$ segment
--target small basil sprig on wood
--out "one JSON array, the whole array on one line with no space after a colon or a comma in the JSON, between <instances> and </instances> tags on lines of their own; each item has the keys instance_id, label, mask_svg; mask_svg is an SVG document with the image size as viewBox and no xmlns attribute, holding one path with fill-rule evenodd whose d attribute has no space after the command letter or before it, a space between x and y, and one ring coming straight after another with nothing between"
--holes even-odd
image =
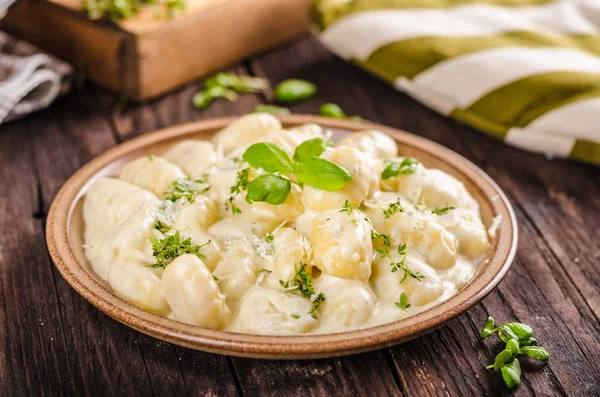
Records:
<instances>
[{"instance_id":1,"label":"small basil sprig on wood","mask_svg":"<svg viewBox=\"0 0 600 397\"><path fill-rule=\"evenodd\" d=\"M240 76L227 72L222 72L208 78L204 84L203 90L197 92L193 98L193 105L199 109L203 109L210 105L215 98L223 97L231 101L238 99L238 93L259 92L263 92L269 88L269 84L267 80L249 76Z\"/></svg>"},{"instance_id":2,"label":"small basil sprig on wood","mask_svg":"<svg viewBox=\"0 0 600 397\"><path fill-rule=\"evenodd\" d=\"M304 100L310 97L316 93L317 88L313 83L298 79L288 79L279 83L275 88L275 96L277 100L282 103L292 103Z\"/></svg>"},{"instance_id":3,"label":"small basil sprig on wood","mask_svg":"<svg viewBox=\"0 0 600 397\"><path fill-rule=\"evenodd\" d=\"M235 101L239 95L234 91L224 87L216 86L205 90L200 91L195 94L193 98L193 105L199 109L203 109L207 107L212 103L214 99L221 97L228 99L230 101Z\"/></svg>"},{"instance_id":4,"label":"small basil sprig on wood","mask_svg":"<svg viewBox=\"0 0 600 397\"><path fill-rule=\"evenodd\" d=\"M252 93L263 92L269 88L269 84L267 80L260 78L250 76L238 75L228 72L221 72L207 79L204 83L204 88L209 89L215 87L220 87L229 88L237 92L244 93Z\"/></svg>"},{"instance_id":5,"label":"small basil sprig on wood","mask_svg":"<svg viewBox=\"0 0 600 397\"><path fill-rule=\"evenodd\" d=\"M537 341L533 336L533 329L526 324L514 322L501 325L496 327L493 317L488 317L480 335L483 339L496 334L506 343L505 349L496 356L494 363L486 367L488 369L493 369L501 372L506 385L510 388L515 388L520 384L521 368L517 355L524 355L539 361L545 364L549 359L549 354L546 349L537 346Z\"/></svg>"},{"instance_id":6,"label":"small basil sprig on wood","mask_svg":"<svg viewBox=\"0 0 600 397\"><path fill-rule=\"evenodd\" d=\"M326 144L320 137L305 142L298 146L294 155L295 163L291 160L286 152L273 143L263 142L251 145L243 154L243 159L254 168L261 168L270 173L258 177L250 182L247 186L247 194L246 199L249 203L260 201L275 205L283 203L291 190L291 181L274 173L287 174L294 174L297 179L301 183L321 189L331 191L338 190L352 179L352 174L346 169L332 162L318 157L326 149Z\"/></svg>"},{"instance_id":7,"label":"small basil sprig on wood","mask_svg":"<svg viewBox=\"0 0 600 397\"><path fill-rule=\"evenodd\" d=\"M345 119L359 121L367 121L359 116L347 116L340 106L336 104L331 103L327 103L320 106L319 111L319 115L326 117L337 119Z\"/></svg>"}]
</instances>

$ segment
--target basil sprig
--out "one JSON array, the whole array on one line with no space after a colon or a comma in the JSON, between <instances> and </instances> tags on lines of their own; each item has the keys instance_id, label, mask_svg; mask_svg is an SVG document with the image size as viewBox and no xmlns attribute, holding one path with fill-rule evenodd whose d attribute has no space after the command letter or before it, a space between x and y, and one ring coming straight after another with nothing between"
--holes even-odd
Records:
<instances>
[{"instance_id":1,"label":"basil sprig","mask_svg":"<svg viewBox=\"0 0 600 397\"><path fill-rule=\"evenodd\" d=\"M521 368L517 355L524 355L544 363L548 362L549 358L549 354L546 349L537 345L537 341L533 336L533 329L529 326L525 324L514 322L501 325L496 327L493 317L488 317L484 327L481 331L481 337L486 338L497 333L501 340L506 343L505 349L496 356L494 363L486 367L488 369L493 369L501 372L505 384L510 388L515 388L520 384Z\"/></svg>"},{"instance_id":2,"label":"basil sprig","mask_svg":"<svg viewBox=\"0 0 600 397\"><path fill-rule=\"evenodd\" d=\"M328 160L317 157L324 152L328 144L319 137L305 142L298 146L293 156L295 163L291 160L286 152L273 143L263 142L251 145L243 154L243 159L254 168L261 168L270 173L257 177L248 184L246 200L250 203L257 201L277 205L283 203L291 190L291 181L278 174L294 174L300 183L324 190L333 191L338 190L352 180L352 174L345 168Z\"/></svg>"},{"instance_id":3,"label":"basil sprig","mask_svg":"<svg viewBox=\"0 0 600 397\"><path fill-rule=\"evenodd\" d=\"M368 121L359 116L349 116L345 114L345 113L339 105L331 103L327 103L322 105L319 109L319 115L326 117L337 119L345 119L359 121Z\"/></svg>"}]
</instances>

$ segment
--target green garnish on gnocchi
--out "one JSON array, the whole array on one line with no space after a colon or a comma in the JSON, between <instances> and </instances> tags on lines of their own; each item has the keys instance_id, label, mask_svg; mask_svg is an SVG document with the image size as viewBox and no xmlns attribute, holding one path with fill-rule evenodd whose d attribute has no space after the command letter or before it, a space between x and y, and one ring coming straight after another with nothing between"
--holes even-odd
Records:
<instances>
[{"instance_id":1,"label":"green garnish on gnocchi","mask_svg":"<svg viewBox=\"0 0 600 397\"><path fill-rule=\"evenodd\" d=\"M379 131L369 130L348 134L332 142L330 132L315 123L286 128L271 114L263 112L244 115L216 133L210 141L184 139L162 152L137 158L124 165L117 176L97 179L86 195L83 205L85 252L95 273L125 300L155 314L200 327L246 333L294 335L348 331L400 320L432 307L456 294L473 276L491 241L481 219L478 205L461 182L439 170L428 168L417 160L399 157L396 141ZM262 82L240 79L233 75L217 75L206 83L205 89L260 90ZM538 350L521 348L533 355Z\"/></svg>"}]
</instances>

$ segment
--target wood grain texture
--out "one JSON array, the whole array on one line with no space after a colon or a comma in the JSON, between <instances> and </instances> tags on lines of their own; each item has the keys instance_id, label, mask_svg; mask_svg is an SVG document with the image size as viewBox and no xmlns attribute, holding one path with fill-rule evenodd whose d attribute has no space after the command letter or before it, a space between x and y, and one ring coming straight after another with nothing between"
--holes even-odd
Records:
<instances>
[{"instance_id":1,"label":"wood grain texture","mask_svg":"<svg viewBox=\"0 0 600 397\"><path fill-rule=\"evenodd\" d=\"M228 358L184 349L144 336L103 315L74 292L58 274L48 258L43 237L43 219L52 199L64 181L89 159L117 143L168 125L206 118L247 113L258 103L273 101L273 95L243 95L235 104L221 99L204 111L194 110L190 102L199 82L143 105L130 104L119 110L117 98L91 86L58 101L49 109L16 122L0 126L0 178L0 187L0 394L5 395L129 395L357 395L472 396L509 394L499 375L485 369L501 347L496 341L479 339L478 332L488 314L500 322L518 320L532 325L541 344L553 355L548 365L540 368L527 362L517 396L600 396L600 238L600 174L596 168L565 161L552 161L510 147L436 114L355 67L329 54L311 37L277 49L232 68L234 72L266 76L273 84L290 77L304 78L317 84L320 92L314 98L290 108L296 113L315 113L322 102L337 102L346 112L421 135L452 148L480 166L500 184L515 206L520 226L520 244L516 262L501 285L480 304L437 331L413 341L381 351L337 359L285 362Z\"/></svg>"}]
</instances>

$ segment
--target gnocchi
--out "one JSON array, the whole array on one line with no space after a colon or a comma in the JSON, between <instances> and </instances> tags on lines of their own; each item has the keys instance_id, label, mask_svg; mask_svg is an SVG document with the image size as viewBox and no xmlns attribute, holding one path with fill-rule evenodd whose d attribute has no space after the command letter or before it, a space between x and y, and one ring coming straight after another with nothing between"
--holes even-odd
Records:
<instances>
[{"instance_id":1,"label":"gnocchi","mask_svg":"<svg viewBox=\"0 0 600 397\"><path fill-rule=\"evenodd\" d=\"M215 134L212 141L184 140L162 152L133 160L123 166L117 178L100 177L89 189L83 203L85 254L98 278L107 281L117 296L152 313L203 328L258 334L315 334L360 329L403 319L448 299L471 280L492 242L480 215L478 204L460 180L439 170L427 168L417 160L399 156L397 143L382 132L371 130L349 134L331 144L330 133L314 123L285 129L277 118L267 113L245 115ZM308 158L326 164L341 175L299 175L297 166ZM258 160L268 165L258 166L245 155L247 148L258 143L271 148L275 161L265 151ZM251 191L254 182L269 174L275 191ZM333 177L336 187L328 187Z\"/></svg>"}]
</instances>

